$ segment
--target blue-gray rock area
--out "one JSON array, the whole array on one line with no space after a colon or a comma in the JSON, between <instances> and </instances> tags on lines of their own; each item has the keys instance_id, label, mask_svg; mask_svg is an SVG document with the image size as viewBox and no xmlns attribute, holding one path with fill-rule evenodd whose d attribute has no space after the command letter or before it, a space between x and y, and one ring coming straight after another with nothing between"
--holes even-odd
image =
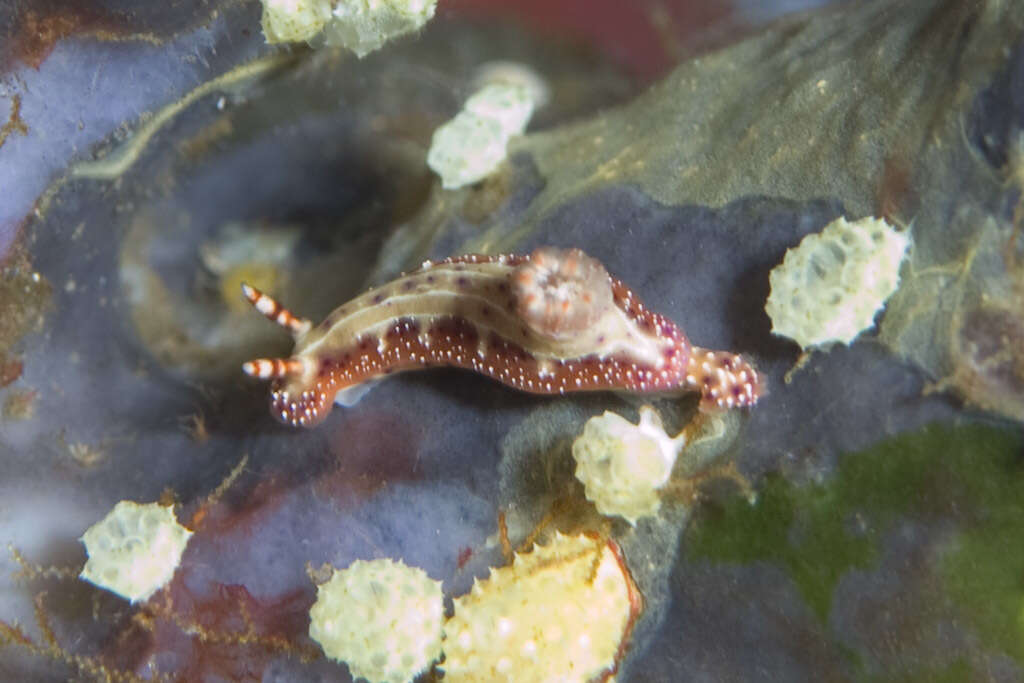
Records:
<instances>
[{"instance_id":1,"label":"blue-gray rock area","mask_svg":"<svg viewBox=\"0 0 1024 683\"><path fill-rule=\"evenodd\" d=\"M337 680L346 669L320 659L306 632L317 567L390 556L423 568L455 597L504 560L497 538L500 514L515 545L539 525L607 534L619 543L646 601L617 680L1024 680L1024 559L1013 532L1024 531L1021 422L1024 418L1024 220L1024 10L1013 2L848 3L781 21L731 47L689 61L634 98L615 72L510 32L440 22L416 40L358 62L327 53L260 54L267 65L191 101L136 149L130 136L101 159L77 164L43 196L5 271L0 310L18 311L23 330L0 326L0 350L21 369L0 392L3 537L39 565L74 566L85 559L76 538L120 499L178 501L179 517L197 529L167 594L139 608L75 580L41 576L13 581L14 560L4 559L0 617L46 648L46 633L33 626L32 597L39 593L56 642L49 654L15 644L5 626L0 675L10 679L63 680L73 667L53 653L81 656L78 667L241 680ZM767 395L738 418L712 456L733 463L759 494L751 504L727 481L709 483L698 500L665 500L660 516L631 525L598 517L573 479L570 445L588 418L610 408L634 419L642 398L609 394L551 398L525 395L462 371L435 370L392 377L314 430L288 430L268 416L267 388L237 372L246 358L287 354L289 340L234 299L233 278L262 276L295 312L317 319L365 287L428 259L466 252L524 252L545 244L582 247L701 346L741 352L767 375ZM773 334L764 310L769 272L801 238L840 216L882 215L912 230L914 247L879 326L851 345L816 352L787 380L801 350ZM491 180L445 193L423 164L431 130L457 111L476 63L501 56L531 63L553 86L552 111L511 147L511 159ZM31 283L33 269L53 291L38 331L12 283ZM671 432L692 419L694 400L654 399ZM245 455L246 467L221 492L217 487Z\"/></svg>"}]
</instances>

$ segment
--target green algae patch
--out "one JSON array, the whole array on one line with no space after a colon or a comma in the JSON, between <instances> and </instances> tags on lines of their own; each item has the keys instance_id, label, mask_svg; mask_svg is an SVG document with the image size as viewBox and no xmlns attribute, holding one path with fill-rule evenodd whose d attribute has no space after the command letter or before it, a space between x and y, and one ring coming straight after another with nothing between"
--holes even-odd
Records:
<instances>
[{"instance_id":1,"label":"green algae patch","mask_svg":"<svg viewBox=\"0 0 1024 683\"><path fill-rule=\"evenodd\" d=\"M781 564L793 579L804 598L818 617L824 620L828 613L833 589L844 572L850 568L869 566L875 558L876 548L872 538L852 536L845 527L843 516L835 514L836 492L823 485L799 489L781 477L772 476L758 493L758 503L752 507L743 498L729 503L722 509L707 515L691 527L690 550L692 558L706 558L722 562L752 563L759 560Z\"/></svg>"},{"instance_id":2,"label":"green algae patch","mask_svg":"<svg viewBox=\"0 0 1024 683\"><path fill-rule=\"evenodd\" d=\"M799 487L778 475L768 476L755 506L737 498L716 509L706 509L688 533L690 558L735 563L768 562L783 566L815 614L825 622L836 583L849 569L871 568L880 554L879 541L900 516L955 525L952 544L937 554L935 571L962 612L989 643L1024 661L1024 545L1017 541L1024 536L1024 438L1016 431L977 424L956 426L933 424L919 431L890 438L866 450L843 456L835 474L828 482Z\"/></svg>"},{"instance_id":3,"label":"green algae patch","mask_svg":"<svg viewBox=\"0 0 1024 683\"><path fill-rule=\"evenodd\" d=\"M1001 461L987 463L990 477L984 486L977 487L979 505L966 511L970 518L959 531L952 550L943 558L942 575L947 591L989 646L1004 652L1024 664L1024 543L1024 454L1018 438L1015 452L1005 453Z\"/></svg>"},{"instance_id":4,"label":"green algae patch","mask_svg":"<svg viewBox=\"0 0 1024 683\"><path fill-rule=\"evenodd\" d=\"M975 679L969 662L961 657L946 665L934 667L922 668L896 674L890 674L864 679L872 683L969 683Z\"/></svg>"}]
</instances>

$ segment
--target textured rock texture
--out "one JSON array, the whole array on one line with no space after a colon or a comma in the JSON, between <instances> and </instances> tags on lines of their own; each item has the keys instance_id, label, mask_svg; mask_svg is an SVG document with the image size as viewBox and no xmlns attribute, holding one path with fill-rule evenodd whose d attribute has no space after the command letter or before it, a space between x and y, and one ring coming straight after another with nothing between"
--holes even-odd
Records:
<instances>
[{"instance_id":1,"label":"textured rock texture","mask_svg":"<svg viewBox=\"0 0 1024 683\"><path fill-rule=\"evenodd\" d=\"M1024 128L1024 13L1015 2L842 3L777 22L726 48L691 59L634 98L613 69L504 27L459 24L440 16L416 41L402 42L358 62L327 52L261 53L258 8L225 10L204 34L226 62L254 59L171 110L159 109L74 166L43 194L23 230L20 283L37 271L53 305L39 333L22 328L10 347L24 367L2 392L34 404L27 419L0 418L2 536L40 564L81 565L76 536L119 499L176 498L194 534L163 602L145 605L135 619L85 585L41 577L5 586L0 620L32 623L31 596L43 589L58 644L120 670L296 680L343 675L333 662L310 660L305 616L315 596L304 567L392 556L444 580L445 594L459 596L490 566L502 566L499 513L514 547L538 528L604 533L616 541L645 601L617 680L1024 679L1023 554L1013 548L1024 528L1019 426L1024 417L1020 129ZM471 251L528 251L541 244L582 247L702 346L744 353L768 376L768 395L702 445L701 466L729 459L759 492L754 506L726 480L709 481L697 497L663 498L659 516L636 523L601 520L574 479L571 443L588 418L610 409L635 422L638 400L605 394L561 400L526 396L463 372L441 370L393 377L313 431L284 430L266 414L266 389L240 376L241 360L288 350L284 334L227 298L237 279L263 276L296 312L317 320L345 299L424 259ZM877 215L914 228L915 248L875 333L815 356L786 383L800 350L771 335L765 308L769 272L791 246L839 216ZM443 191L424 165L430 133L457 111L480 64L496 58L524 61L549 81L552 97L494 177L458 191ZM70 670L7 644L0 668L5 677L65 680ZM667 432L678 433L693 417L694 400L657 401ZM250 464L212 503L208 497L244 453ZM272 246L261 260L237 242L248 231ZM234 253L227 268L202 255Z\"/></svg>"}]
</instances>

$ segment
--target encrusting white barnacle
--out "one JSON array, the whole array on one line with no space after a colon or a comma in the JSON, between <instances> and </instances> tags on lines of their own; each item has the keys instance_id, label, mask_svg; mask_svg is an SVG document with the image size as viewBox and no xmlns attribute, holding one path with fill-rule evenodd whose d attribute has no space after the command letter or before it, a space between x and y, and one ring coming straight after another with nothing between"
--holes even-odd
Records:
<instances>
[{"instance_id":1,"label":"encrusting white barnacle","mask_svg":"<svg viewBox=\"0 0 1024 683\"><path fill-rule=\"evenodd\" d=\"M361 57L380 48L392 39L418 30L433 17L438 0L264 0L263 27L268 43L315 41L320 45L345 47Z\"/></svg>"},{"instance_id":2,"label":"encrusting white barnacle","mask_svg":"<svg viewBox=\"0 0 1024 683\"><path fill-rule=\"evenodd\" d=\"M268 43L280 43L308 41L320 33L331 17L331 0L263 0L262 27Z\"/></svg>"},{"instance_id":3,"label":"encrusting white barnacle","mask_svg":"<svg viewBox=\"0 0 1024 683\"><path fill-rule=\"evenodd\" d=\"M444 681L460 683L514 681L521 683L560 681L568 683L602 680L615 671L643 602L616 543L585 534L568 536L556 533L550 545L534 547L531 552L516 554L511 565L494 570L486 580L474 582L471 592L454 600L454 614L444 625Z\"/></svg>"},{"instance_id":4,"label":"encrusting white barnacle","mask_svg":"<svg viewBox=\"0 0 1024 683\"><path fill-rule=\"evenodd\" d=\"M524 131L536 105L526 85L504 82L497 82L486 85L467 100L462 111L435 131L426 162L441 178L444 189L456 189L479 181L491 174L505 158L507 145L511 137Z\"/></svg>"},{"instance_id":5,"label":"encrusting white barnacle","mask_svg":"<svg viewBox=\"0 0 1024 683\"><path fill-rule=\"evenodd\" d=\"M440 657L444 613L441 583L430 579L424 571L389 559L370 561L357 560L344 570L333 570L331 578L318 587L317 600L310 610L310 637L319 643L328 657L345 662L355 678L364 678L373 683L408 683Z\"/></svg>"},{"instance_id":6,"label":"encrusting white barnacle","mask_svg":"<svg viewBox=\"0 0 1024 683\"><path fill-rule=\"evenodd\" d=\"M584 485L586 496L602 514L620 516L635 525L639 518L656 515L660 508L659 490L668 482L678 454L686 444L684 432L673 438L668 436L656 411L651 406L643 406L640 410L639 423L635 425L619 415L610 411L588 420L582 433L573 443L572 452L577 463L576 476Z\"/></svg>"},{"instance_id":7,"label":"encrusting white barnacle","mask_svg":"<svg viewBox=\"0 0 1024 683\"><path fill-rule=\"evenodd\" d=\"M174 574L192 532L177 522L172 509L155 503L141 504L130 501L120 501L104 519L90 527L81 538L89 557L79 577L134 602L144 601L170 581Z\"/></svg>"},{"instance_id":8,"label":"encrusting white barnacle","mask_svg":"<svg viewBox=\"0 0 1024 683\"><path fill-rule=\"evenodd\" d=\"M797 247L788 250L783 262L772 270L769 277L771 289L765 308L773 324L772 332L795 340L804 350L838 342L849 344L863 331L872 327L875 316L898 286L900 268L910 243L909 233L897 231L884 220L868 217L851 223L840 217L828 225L819 233L806 236Z\"/></svg>"},{"instance_id":9,"label":"encrusting white barnacle","mask_svg":"<svg viewBox=\"0 0 1024 683\"><path fill-rule=\"evenodd\" d=\"M349 49L360 58L380 48L386 43L396 38L420 30L434 15L438 0L335 0L331 19L324 28L322 39L327 46L340 46Z\"/></svg>"},{"instance_id":10,"label":"encrusting white barnacle","mask_svg":"<svg viewBox=\"0 0 1024 683\"><path fill-rule=\"evenodd\" d=\"M495 60L480 64L474 71L471 81L473 90L477 91L491 84L498 84L515 85L526 88L535 110L543 108L551 98L550 88L545 79L527 65L519 62L503 60Z\"/></svg>"}]
</instances>

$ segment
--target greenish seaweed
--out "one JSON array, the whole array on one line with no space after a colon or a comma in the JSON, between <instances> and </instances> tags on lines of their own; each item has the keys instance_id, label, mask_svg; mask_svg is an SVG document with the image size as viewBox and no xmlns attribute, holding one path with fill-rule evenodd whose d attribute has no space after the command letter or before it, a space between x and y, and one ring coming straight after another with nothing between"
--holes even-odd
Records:
<instances>
[{"instance_id":1,"label":"greenish seaweed","mask_svg":"<svg viewBox=\"0 0 1024 683\"><path fill-rule=\"evenodd\" d=\"M889 673L867 679L871 683L968 683L974 679L972 669L969 662L961 657L945 665L916 669L906 672L902 672L895 674Z\"/></svg>"},{"instance_id":2,"label":"greenish seaweed","mask_svg":"<svg viewBox=\"0 0 1024 683\"><path fill-rule=\"evenodd\" d=\"M936 573L951 598L988 644L1024 662L1024 542L1024 463L1021 458L1024 441L1019 431L980 424L950 425L932 424L916 432L893 437L863 451L843 456L834 476L824 483L799 487L778 475L767 477L755 507L740 499L706 511L688 532L690 558L739 563L772 561L784 567L815 614L824 622L829 612L834 588L846 570L872 567L880 552L879 542L898 518L954 521L957 530L938 562ZM947 672L956 679L956 666Z\"/></svg>"},{"instance_id":3,"label":"greenish seaweed","mask_svg":"<svg viewBox=\"0 0 1024 683\"><path fill-rule=\"evenodd\" d=\"M848 568L868 566L875 559L876 549L872 538L851 536L836 506L836 491L822 485L800 489L781 477L771 476L759 492L757 506L750 506L744 499L731 502L718 512L707 515L691 527L689 550L692 558L708 558L716 561L746 563L757 561L775 562L785 567L806 600L818 616L824 620L828 613L832 592L840 577Z\"/></svg>"}]
</instances>

